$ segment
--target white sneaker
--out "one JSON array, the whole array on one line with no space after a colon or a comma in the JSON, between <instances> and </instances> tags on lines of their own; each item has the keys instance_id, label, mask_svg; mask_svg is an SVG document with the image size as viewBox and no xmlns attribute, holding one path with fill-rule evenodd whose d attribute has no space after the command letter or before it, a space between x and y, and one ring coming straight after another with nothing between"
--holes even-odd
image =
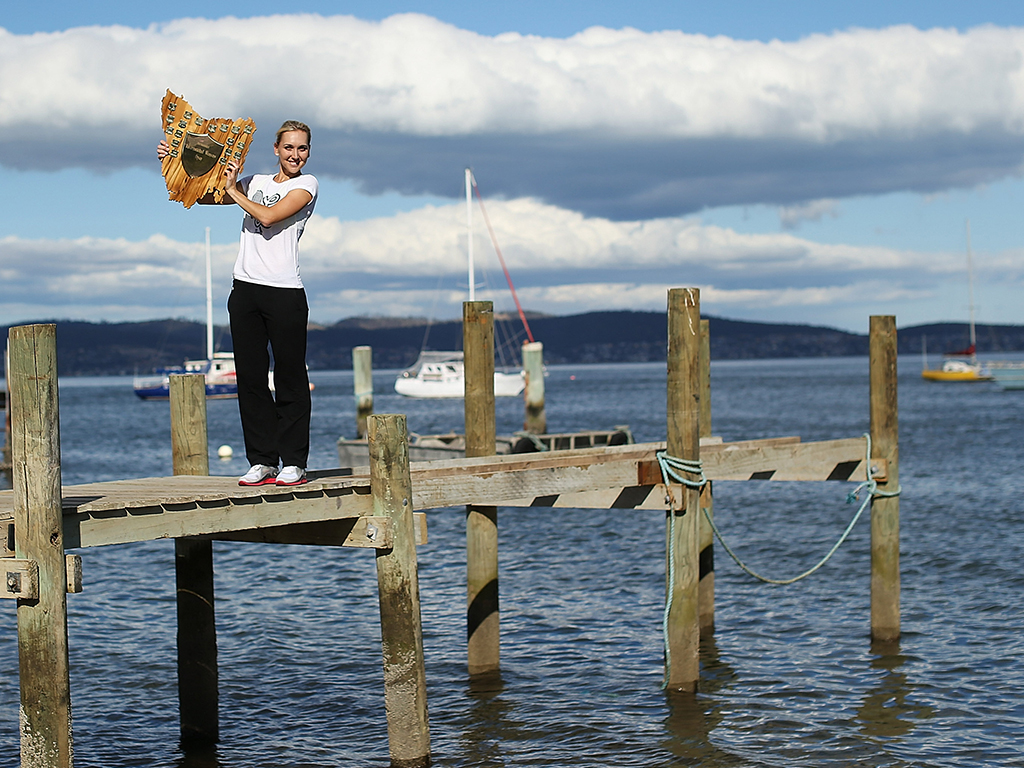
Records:
<instances>
[{"instance_id":1,"label":"white sneaker","mask_svg":"<svg viewBox=\"0 0 1024 768\"><path fill-rule=\"evenodd\" d=\"M277 468L266 465L256 464L251 466L247 473L238 480L239 486L258 486L262 485L273 484L278 474Z\"/></svg>"},{"instance_id":2,"label":"white sneaker","mask_svg":"<svg viewBox=\"0 0 1024 768\"><path fill-rule=\"evenodd\" d=\"M286 466L277 474L276 485L281 486L288 486L305 484L307 481L305 469L295 466Z\"/></svg>"}]
</instances>

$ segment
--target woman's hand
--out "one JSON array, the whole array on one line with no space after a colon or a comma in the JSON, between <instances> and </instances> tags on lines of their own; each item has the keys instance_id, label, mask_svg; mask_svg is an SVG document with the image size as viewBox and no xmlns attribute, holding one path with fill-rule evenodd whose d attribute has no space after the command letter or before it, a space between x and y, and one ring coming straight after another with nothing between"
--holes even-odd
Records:
<instances>
[{"instance_id":1,"label":"woman's hand","mask_svg":"<svg viewBox=\"0 0 1024 768\"><path fill-rule=\"evenodd\" d=\"M226 191L236 187L239 170L237 163L233 160L229 160L225 166L224 175L226 186Z\"/></svg>"},{"instance_id":2,"label":"woman's hand","mask_svg":"<svg viewBox=\"0 0 1024 768\"><path fill-rule=\"evenodd\" d=\"M163 160L166 156L170 154L170 147L166 141L167 140L161 140L157 146L157 153L158 159Z\"/></svg>"}]
</instances>

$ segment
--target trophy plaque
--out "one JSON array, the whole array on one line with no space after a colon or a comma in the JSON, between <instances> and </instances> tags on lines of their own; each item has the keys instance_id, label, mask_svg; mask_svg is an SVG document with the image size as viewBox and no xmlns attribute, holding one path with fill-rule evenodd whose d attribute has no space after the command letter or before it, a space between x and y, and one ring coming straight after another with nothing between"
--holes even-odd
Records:
<instances>
[{"instance_id":1,"label":"trophy plaque","mask_svg":"<svg viewBox=\"0 0 1024 768\"><path fill-rule=\"evenodd\" d=\"M162 171L171 200L179 201L188 209L198 200L211 193L215 202L220 203L225 195L224 168L230 158L234 160L241 171L256 128L252 119L202 118L187 101L167 90L162 102L163 129L171 151L162 160Z\"/></svg>"}]
</instances>

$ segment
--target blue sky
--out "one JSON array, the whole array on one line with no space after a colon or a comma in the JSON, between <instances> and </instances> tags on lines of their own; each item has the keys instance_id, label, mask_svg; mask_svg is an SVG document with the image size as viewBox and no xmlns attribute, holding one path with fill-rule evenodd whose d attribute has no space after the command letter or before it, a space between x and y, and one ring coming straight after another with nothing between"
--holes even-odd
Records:
<instances>
[{"instance_id":1,"label":"blue sky","mask_svg":"<svg viewBox=\"0 0 1024 768\"><path fill-rule=\"evenodd\" d=\"M1024 40L1019 3L599 3L306 3L298 16L273 3L248 2L243 19L203 21L206 4L36 3L7 7L1 12L0 113L0 324L46 318L115 320L202 316L201 241L207 225L213 238L218 320L223 310L240 219L237 209L191 208L168 202L153 157L163 88L177 90L206 115L254 116L260 128L246 170L273 169L268 137L284 117L304 118L315 130L310 166L322 184L317 215L304 238L303 271L314 319L322 323L361 314L457 316L465 289L462 167L472 165L525 306L559 315L603 308L662 309L666 285L700 285L706 313L743 319L822 324L864 331L869 313L896 314L901 325L967 317L965 220L971 219L979 322L1024 323L1021 162L1024 157ZM474 239L484 267L497 271L478 216Z\"/></svg>"}]
</instances>

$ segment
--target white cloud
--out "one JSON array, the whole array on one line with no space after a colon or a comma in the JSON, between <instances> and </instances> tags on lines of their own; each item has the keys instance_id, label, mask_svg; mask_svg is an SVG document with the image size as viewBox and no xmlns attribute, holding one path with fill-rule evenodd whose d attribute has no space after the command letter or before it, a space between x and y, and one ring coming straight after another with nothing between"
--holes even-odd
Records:
<instances>
[{"instance_id":1,"label":"white cloud","mask_svg":"<svg viewBox=\"0 0 1024 768\"><path fill-rule=\"evenodd\" d=\"M501 250L515 273L591 270L677 269L690 266L727 273L754 271L759 274L826 270L839 273L875 269L920 269L935 272L962 269L962 256L945 257L881 247L860 247L817 243L788 234L742 234L722 227L706 225L691 217L622 222L590 217L527 198L488 203L488 211ZM342 224L338 219L313 216L303 240L303 274L354 271L389 275L397 269L409 277L463 272L466 259L465 211L460 204L446 206L430 206L389 217ZM479 217L474 241L476 254L494 253Z\"/></svg>"},{"instance_id":2,"label":"white cloud","mask_svg":"<svg viewBox=\"0 0 1024 768\"><path fill-rule=\"evenodd\" d=\"M694 285L702 289L705 310L726 315L757 308L801 308L919 300L934 294L940 283L960 279L964 261L961 253L927 253L814 242L786 233L749 235L684 217L638 222L617 222L584 216L530 199L489 202L490 218L525 307L554 314L569 314L598 309L663 309L668 287ZM359 314L457 318L465 292L466 229L462 205L430 206L391 217L344 223L334 218L313 216L303 238L302 272L314 319L324 323ZM0 276L6 289L0 299L0 323L32 318L145 319L173 316L201 317L204 298L202 246L156 235L141 241L89 238L53 240L0 239ZM488 269L498 309L511 307L490 243L477 231L475 248L481 271ZM979 279L1020 281L1021 253L1014 252L985 260ZM236 247L224 244L213 249L218 314L222 309Z\"/></svg>"},{"instance_id":3,"label":"white cloud","mask_svg":"<svg viewBox=\"0 0 1024 768\"><path fill-rule=\"evenodd\" d=\"M366 189L451 194L450 173L468 162L491 168L492 190L513 197L528 195L615 219L658 217L727 203L762 202L781 204L897 189L925 191L973 185L1019 172L1024 143L1024 28L979 27L966 32L905 26L814 35L795 42L758 42L689 34L592 28L564 40L509 33L490 38L414 13L370 23L346 16L298 15L217 20L185 19L141 29L93 26L31 36L0 32L0 162L21 169L84 166L100 170L151 162L164 88L183 94L205 115L252 115L261 126L258 140L266 142L282 117L300 116L312 125L320 172L357 179Z\"/></svg>"},{"instance_id":4,"label":"white cloud","mask_svg":"<svg viewBox=\"0 0 1024 768\"><path fill-rule=\"evenodd\" d=\"M329 129L385 131L436 136L486 132L527 133L600 130L635 136L683 138L735 136L831 141L893 131L929 134L943 129L965 133L987 127L1019 134L1024 126L1024 30L981 27L964 33L944 29L920 30L907 26L816 35L794 42L744 41L670 31L651 33L593 28L563 40L510 33L488 38L421 15L403 14L376 23L343 16L298 15L216 20L184 19L143 29L93 26L46 34L0 36L0 126L39 125L72 131L77 126L150 128L164 86L184 93L200 111L262 114L299 111Z\"/></svg>"}]
</instances>

